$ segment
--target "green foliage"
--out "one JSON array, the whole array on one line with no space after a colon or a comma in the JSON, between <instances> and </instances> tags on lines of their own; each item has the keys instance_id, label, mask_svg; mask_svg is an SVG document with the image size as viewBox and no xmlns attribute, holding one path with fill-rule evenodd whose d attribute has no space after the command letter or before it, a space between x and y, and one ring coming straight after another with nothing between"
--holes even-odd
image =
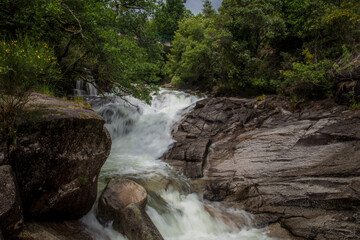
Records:
<instances>
[{"instance_id":1,"label":"green foliage","mask_svg":"<svg viewBox=\"0 0 360 240\"><path fill-rule=\"evenodd\" d=\"M47 42L37 41L33 38L27 36L17 35L16 40L10 40L2 39L0 42L0 134L4 136L9 141L14 141L16 132L15 120L20 111L27 102L29 90L37 90L44 93L52 94L52 90L62 79L62 75L54 53L54 49L48 46Z\"/></svg>"},{"instance_id":2,"label":"green foliage","mask_svg":"<svg viewBox=\"0 0 360 240\"><path fill-rule=\"evenodd\" d=\"M174 83L208 89L215 87L220 92L246 95L264 93L274 93L276 89L281 93L291 95L295 98L327 97L332 95L335 85L341 76L351 77L355 76L360 48L360 2L355 0L224 0L218 14L204 14L195 18L191 18L181 21L179 29L176 33L173 48L166 67L168 75L172 78ZM209 7L208 1L204 1L204 9Z\"/></svg>"},{"instance_id":3,"label":"green foliage","mask_svg":"<svg viewBox=\"0 0 360 240\"><path fill-rule=\"evenodd\" d=\"M270 79L273 74L268 72L261 59L260 53L255 55L248 48L248 44L243 41L236 41L230 29L223 23L227 23L227 16L212 15L211 17L204 17L200 16L188 18L180 22L179 29L176 33L172 51L166 66L167 73L175 84L178 83L189 86L195 86L204 89L210 89L216 85L220 91L227 92L235 92L242 88L250 88L255 86L259 89L269 89Z\"/></svg>"},{"instance_id":4,"label":"green foliage","mask_svg":"<svg viewBox=\"0 0 360 240\"><path fill-rule=\"evenodd\" d=\"M16 40L19 33L25 36L31 36L34 40L47 43L50 49L54 49L55 58L63 76L63 80L55 85L57 94L63 95L72 90L75 81L80 78L86 80L87 75L92 75L98 87L106 91L113 89L118 94L131 94L144 100L149 100L148 92L156 89L154 84L159 80L158 76L162 63L162 49L153 39L154 33L149 30L149 18L156 8L155 0L141 0L137 1L121 0L114 1L92 0L77 1L65 0L43 0L33 1L19 0L15 1L7 0L1 2L0 23L0 33L8 39Z\"/></svg>"},{"instance_id":5,"label":"green foliage","mask_svg":"<svg viewBox=\"0 0 360 240\"><path fill-rule=\"evenodd\" d=\"M61 80L61 72L56 60L54 49L49 47L47 43L36 41L32 38L24 36L24 37L18 35L17 40L7 41L3 39L0 44L0 89L1 94L14 95L18 92L31 89L42 88L43 85L51 87L56 85L59 80Z\"/></svg>"},{"instance_id":6,"label":"green foliage","mask_svg":"<svg viewBox=\"0 0 360 240\"><path fill-rule=\"evenodd\" d=\"M244 50L248 50L253 57L260 54L260 48L266 48L268 44L275 40L279 41L286 33L286 28L284 20L281 17L281 0L255 0L251 1L247 0L224 0L220 11L227 19L226 25L233 35L234 40L238 42L240 47Z\"/></svg>"},{"instance_id":7,"label":"green foliage","mask_svg":"<svg viewBox=\"0 0 360 240\"><path fill-rule=\"evenodd\" d=\"M64 95L72 90L75 81L80 78L86 80L88 75L92 75L100 91L111 91L119 95L130 94L146 101L150 100L149 93L155 90L161 70L178 86L182 85L204 89L217 89L222 93L245 94L273 93L276 89L282 93L300 97L322 97L331 95L331 90L344 72L351 73L358 67L356 57L360 51L360 2L356 0L224 0L218 14L213 10L209 0L203 0L203 13L195 17L184 7L185 0L168 0L164 1L150 0L85 0L81 1L61 0L40 0L36 1L16 0L2 0L0 4L0 33L5 43L28 41L27 57L15 57L5 54L0 61L3 79L18 79L7 83L23 89L37 88L44 92ZM175 35L172 50L164 69L162 47L156 40L156 33ZM50 56L51 62L42 61ZM40 59L33 51L38 51ZM31 60L29 56L37 57ZM23 72L17 70L24 68Z\"/></svg>"},{"instance_id":8,"label":"green foliage","mask_svg":"<svg viewBox=\"0 0 360 240\"><path fill-rule=\"evenodd\" d=\"M174 35L174 33L178 28L178 22L185 17L190 16L191 14L185 7L186 0L167 0L164 2L159 2L159 7L155 14L153 22L153 28L158 32L162 34L173 35Z\"/></svg>"},{"instance_id":9,"label":"green foliage","mask_svg":"<svg viewBox=\"0 0 360 240\"><path fill-rule=\"evenodd\" d=\"M293 63L292 69L288 70L283 73L284 77L284 81L281 82L281 88L286 93L294 96L298 98L317 98L322 97L327 94L331 96L331 91L334 86L334 81L328 77L328 73L332 66L332 61L324 60L318 63L310 63L306 64L297 62Z\"/></svg>"},{"instance_id":10,"label":"green foliage","mask_svg":"<svg viewBox=\"0 0 360 240\"><path fill-rule=\"evenodd\" d=\"M156 0L84 0L80 1L64 0L39 0L35 1L21 0L1 0L0 6L0 134L10 141L15 138L15 120L18 114L27 101L30 90L36 90L47 94L64 96L71 92L75 85L75 81L80 78L86 80L90 74L100 92L111 91L119 95L131 94L145 101L150 101L150 92L158 89L155 84L159 79L158 75L163 63L162 48L154 39L155 34L151 31L149 20L157 7Z\"/></svg>"},{"instance_id":11,"label":"green foliage","mask_svg":"<svg viewBox=\"0 0 360 240\"><path fill-rule=\"evenodd\" d=\"M284 20L285 20L289 30L289 34L301 38L308 37L312 37L316 34L319 34L323 27L323 22L322 18L325 14L326 10L330 5L330 1L322 0L317 1L311 0L284 0L283 3Z\"/></svg>"},{"instance_id":12,"label":"green foliage","mask_svg":"<svg viewBox=\"0 0 360 240\"><path fill-rule=\"evenodd\" d=\"M214 15L215 14L215 10L213 8L212 4L210 0L203 0L203 4L202 13L204 17L210 17Z\"/></svg>"},{"instance_id":13,"label":"green foliage","mask_svg":"<svg viewBox=\"0 0 360 240\"><path fill-rule=\"evenodd\" d=\"M219 33L213 28L214 22L212 19L208 19L198 16L185 19L179 23L179 29L176 33L171 54L167 57L169 58L165 70L172 80L172 84L179 85L198 86L203 89L209 89L215 84L217 71L220 63L216 62L217 58L217 54L216 50Z\"/></svg>"},{"instance_id":14,"label":"green foliage","mask_svg":"<svg viewBox=\"0 0 360 240\"><path fill-rule=\"evenodd\" d=\"M337 5L333 4L328 8L326 9L326 13L324 19L325 24L327 33L333 37L330 38L337 48L335 51L337 54L341 53L341 46L345 44L350 49L354 47L359 47L360 35L360 1L344 0ZM354 45L356 42L358 46ZM359 50L359 48L356 49Z\"/></svg>"}]
</instances>

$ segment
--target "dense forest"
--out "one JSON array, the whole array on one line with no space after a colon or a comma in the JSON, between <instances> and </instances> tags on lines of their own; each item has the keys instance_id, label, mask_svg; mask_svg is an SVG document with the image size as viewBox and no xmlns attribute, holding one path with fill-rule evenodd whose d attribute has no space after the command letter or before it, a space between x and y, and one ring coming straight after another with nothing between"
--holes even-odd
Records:
<instances>
[{"instance_id":1,"label":"dense forest","mask_svg":"<svg viewBox=\"0 0 360 240\"><path fill-rule=\"evenodd\" d=\"M172 52L166 65L166 72L175 84L185 84L194 85L204 88L216 88L221 92L232 92L236 94L277 93L289 95L295 98L310 98L329 97L334 94L334 85L339 81L351 79L359 66L360 28L360 5L359 1L343 0L224 0L218 14L213 11L209 1L205 1L202 15L182 19L179 24L179 29L176 33Z\"/></svg>"},{"instance_id":2,"label":"dense forest","mask_svg":"<svg viewBox=\"0 0 360 240\"><path fill-rule=\"evenodd\" d=\"M129 94L146 101L150 100L149 93L156 90L161 80L170 80L175 86L215 91L219 94L228 94L241 96L274 93L291 96L295 100L313 98L333 97L335 93L335 87L339 82L359 79L360 57L360 2L356 0L224 0L217 12L213 9L209 0L203 1L203 12L195 16L185 8L185 0L85 0L81 1L65 0L0 0L0 72L1 96L20 96L31 89L59 96L65 96L73 90L77 79L95 83L101 92L112 92L120 95ZM173 38L171 52L166 55L160 42L161 34Z\"/></svg>"}]
</instances>

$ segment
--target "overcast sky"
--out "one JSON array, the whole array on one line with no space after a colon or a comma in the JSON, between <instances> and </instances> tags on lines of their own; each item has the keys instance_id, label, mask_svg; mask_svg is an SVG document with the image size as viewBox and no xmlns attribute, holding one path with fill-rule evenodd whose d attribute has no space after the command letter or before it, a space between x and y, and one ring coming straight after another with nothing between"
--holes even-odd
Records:
<instances>
[{"instance_id":1,"label":"overcast sky","mask_svg":"<svg viewBox=\"0 0 360 240\"><path fill-rule=\"evenodd\" d=\"M188 9L192 11L195 15L201 12L202 7L203 3L202 0L187 0L186 4L185 5L187 8ZM219 9L218 8L221 4L222 0L211 0L212 4L215 9Z\"/></svg>"}]
</instances>

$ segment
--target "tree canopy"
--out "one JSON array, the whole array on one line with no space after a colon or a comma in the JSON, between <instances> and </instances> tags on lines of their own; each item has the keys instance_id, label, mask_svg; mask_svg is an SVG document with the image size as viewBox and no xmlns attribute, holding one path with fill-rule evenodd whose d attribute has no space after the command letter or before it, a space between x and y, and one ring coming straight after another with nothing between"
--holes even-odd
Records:
<instances>
[{"instance_id":1,"label":"tree canopy","mask_svg":"<svg viewBox=\"0 0 360 240\"><path fill-rule=\"evenodd\" d=\"M2 42L4 46L0 60L2 71L0 75L2 85L6 85L10 79L19 78L18 82L26 83L21 70L25 65L30 68L37 69L37 64L29 58L29 54L42 58L47 56L36 55L37 52L48 51L53 53L47 66L43 66L43 77L47 79L47 86L61 95L67 93L75 86L73 82L80 78L88 81L87 75L92 75L97 86L105 91L115 91L119 94L131 94L141 99L149 100L149 93L155 89L154 85L159 79L158 75L162 62L162 49L154 39L154 33L149 30L149 19L154 13L157 6L155 0L142 0L138 1L124 0L109 1L103 0L85 0L81 1L63 0L40 0L36 1L16 0L2 0L0 8L0 32L3 37ZM35 51L27 54L19 54L9 45L13 40L23 44L23 48L32 49ZM15 55L14 61L5 61L11 54ZM52 66L56 67L57 71L48 71ZM36 42L44 42L42 46Z\"/></svg>"},{"instance_id":2,"label":"tree canopy","mask_svg":"<svg viewBox=\"0 0 360 240\"><path fill-rule=\"evenodd\" d=\"M325 97L334 93L334 87L338 80L333 73L338 72L342 69L354 69L359 67L356 60L360 50L360 2L353 0L224 0L219 10L219 14L208 14L209 2L205 0L203 14L180 21L179 28L176 32L172 51L166 64L166 71L175 84L196 87L200 89L211 89L216 88L224 93L243 94L272 93L276 92L290 95L297 99L302 98Z\"/></svg>"},{"instance_id":3,"label":"tree canopy","mask_svg":"<svg viewBox=\"0 0 360 240\"><path fill-rule=\"evenodd\" d=\"M239 95L265 93L279 93L292 96L297 99L329 96L334 93L334 86L359 68L360 44L360 2L356 0L224 0L217 13L213 8L209 0L203 0L203 13L195 16L185 9L185 0L84 0L80 1L66 0L40 0L31 2L24 0L1 0L0 5L0 75L1 93L19 88L27 89L32 88L49 89L59 95L64 95L71 91L76 80L92 81L101 91L112 91L119 95L130 94L147 101L151 100L149 93L156 89L156 84L162 77L169 78L176 84L206 90L216 90L220 93ZM171 53L164 59L163 47L156 38L159 33L174 36Z\"/></svg>"},{"instance_id":4,"label":"tree canopy","mask_svg":"<svg viewBox=\"0 0 360 240\"><path fill-rule=\"evenodd\" d=\"M158 11L156 11L154 18L154 28L155 28L157 32L164 34L170 35L174 35L174 33L178 28L178 22L185 17L191 14L190 13L190 12L186 9L184 5L186 2L186 0L167 0L164 2L160 2L159 5Z\"/></svg>"},{"instance_id":5,"label":"tree canopy","mask_svg":"<svg viewBox=\"0 0 360 240\"><path fill-rule=\"evenodd\" d=\"M209 17L213 15L214 13L215 15L215 11L210 0L203 0L203 4L202 13L204 17Z\"/></svg>"}]
</instances>

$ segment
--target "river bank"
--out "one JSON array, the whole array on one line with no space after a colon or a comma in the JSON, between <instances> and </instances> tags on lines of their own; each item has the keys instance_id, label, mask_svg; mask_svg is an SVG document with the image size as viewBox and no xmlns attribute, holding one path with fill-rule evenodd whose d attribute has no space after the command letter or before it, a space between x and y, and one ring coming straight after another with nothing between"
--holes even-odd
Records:
<instances>
[{"instance_id":1,"label":"river bank","mask_svg":"<svg viewBox=\"0 0 360 240\"><path fill-rule=\"evenodd\" d=\"M255 218L262 224L280 223L283 228L287 229L295 236L307 239L359 239L360 174L359 169L359 143L360 137L358 129L360 122L360 112L337 104L330 100L317 101L296 110L284 99L274 96L261 99L221 98L209 98L198 102L191 113L185 117L174 132L175 143L170 151L164 156L165 160L185 175L193 179L198 185L205 198L214 201L226 201L239 203L243 209L255 214Z\"/></svg>"}]
</instances>

